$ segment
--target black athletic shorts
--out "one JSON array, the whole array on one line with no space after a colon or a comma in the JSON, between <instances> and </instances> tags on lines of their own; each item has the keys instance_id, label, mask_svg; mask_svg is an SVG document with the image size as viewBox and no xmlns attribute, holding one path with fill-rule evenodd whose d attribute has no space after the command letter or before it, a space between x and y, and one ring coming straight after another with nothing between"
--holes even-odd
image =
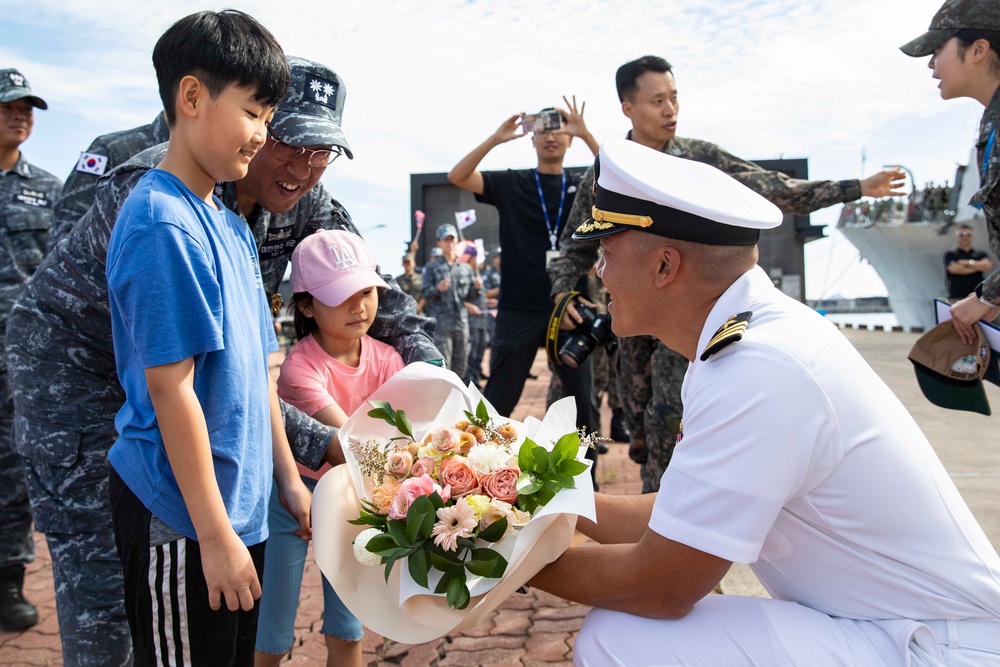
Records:
<instances>
[{"instance_id":1,"label":"black athletic shorts","mask_svg":"<svg viewBox=\"0 0 1000 667\"><path fill-rule=\"evenodd\" d=\"M203 572L198 542L184 537L158 545L151 545L150 532L151 514L111 467L110 478L110 495L116 544L124 570L126 612L131 631L136 667L179 665L197 667L253 666L259 604L249 611L229 611L224 602L217 612L209 606L208 591ZM262 580L265 542L248 548L258 577Z\"/></svg>"}]
</instances>

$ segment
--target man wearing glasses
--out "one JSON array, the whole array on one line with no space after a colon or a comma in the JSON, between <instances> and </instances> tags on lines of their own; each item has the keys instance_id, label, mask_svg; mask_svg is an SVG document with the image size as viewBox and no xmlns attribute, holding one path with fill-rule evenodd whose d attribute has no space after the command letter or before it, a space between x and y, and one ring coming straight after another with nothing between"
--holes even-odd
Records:
<instances>
[{"instance_id":1,"label":"man wearing glasses","mask_svg":"<svg viewBox=\"0 0 1000 667\"><path fill-rule=\"evenodd\" d=\"M963 224L959 226L956 232L957 248L946 252L944 258L949 299L960 300L975 292L977 286L983 281L984 273L992 270L993 264L989 257L983 251L972 249L973 231L971 226Z\"/></svg>"},{"instance_id":2,"label":"man wearing glasses","mask_svg":"<svg viewBox=\"0 0 1000 667\"><path fill-rule=\"evenodd\" d=\"M58 243L14 307L8 330L12 390L15 398L15 448L25 459L31 500L38 530L45 533L52 559L64 661L66 665L123 665L131 662L131 642L123 604L123 580L112 531L108 495L107 452L115 438L114 417L124 401L114 363L105 268L107 244L118 210L142 175L161 161L167 144L150 147L112 172L110 163L102 170L111 172L90 188L91 207ZM216 186L221 200L248 222L259 250L260 271L275 310L281 306L277 290L296 244L319 228L357 231L346 211L318 182L326 167L340 154L353 155L340 127L346 90L337 73L315 62L289 56L293 81L272 121L266 146L255 155L243 181ZM431 321L416 314L413 300L395 288L382 296L371 335L395 347L407 362L441 358L433 343ZM297 460L315 470L325 459L337 463L340 449L331 447L335 431L283 404L286 431ZM114 136L114 144L141 150L153 137L148 126ZM85 188L77 187L73 196L84 197Z\"/></svg>"}]
</instances>

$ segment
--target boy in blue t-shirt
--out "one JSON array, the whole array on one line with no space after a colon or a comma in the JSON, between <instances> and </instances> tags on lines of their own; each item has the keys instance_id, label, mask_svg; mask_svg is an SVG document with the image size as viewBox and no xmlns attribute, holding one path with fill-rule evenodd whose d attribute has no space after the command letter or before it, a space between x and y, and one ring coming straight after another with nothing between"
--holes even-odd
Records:
<instances>
[{"instance_id":1,"label":"boy in blue t-shirt","mask_svg":"<svg viewBox=\"0 0 1000 667\"><path fill-rule=\"evenodd\" d=\"M310 496L297 473L283 428L277 396L268 374L267 355L278 348L262 285L255 243L246 224L213 196L215 182L241 180L254 153L266 143L266 122L289 86L289 65L279 45L267 30L241 11L195 13L177 22L158 40L152 56L171 137L164 160L142 178L121 209L108 246L107 268L116 364L127 401L115 419L119 437L110 451L112 512L117 545L125 576L126 606L137 664L252 665L264 544L267 534L266 512L273 474L283 503L300 524L301 536L308 537Z\"/></svg>"}]
</instances>

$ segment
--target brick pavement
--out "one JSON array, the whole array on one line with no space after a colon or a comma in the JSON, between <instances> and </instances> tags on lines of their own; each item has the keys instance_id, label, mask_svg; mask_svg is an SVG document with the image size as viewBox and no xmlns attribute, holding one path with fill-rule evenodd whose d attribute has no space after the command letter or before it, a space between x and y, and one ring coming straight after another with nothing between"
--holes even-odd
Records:
<instances>
[{"instance_id":1,"label":"brick pavement","mask_svg":"<svg viewBox=\"0 0 1000 667\"><path fill-rule=\"evenodd\" d=\"M572 665L571 652L576 635L589 608L557 598L541 591L533 590L526 594L514 596L501 605L490 619L470 630L424 644L412 645L398 644L366 630L363 642L363 664L367 667L473 667L532 667L544 665ZM25 591L28 598L38 606L41 620L35 627L20 633L0 632L0 666L11 667L63 664L60 646L51 573L51 563L43 535L35 534L37 560L27 568ZM310 556L305 570L296 630L296 639L290 657L282 664L301 665L325 665L326 646L318 630L323 604L319 570ZM611 444L609 453L601 457L597 477L603 491L610 493L638 493L641 488L637 466L628 459L626 444ZM544 413L548 376L544 352L540 352L533 369L539 380L529 380L513 417L520 420L529 415L541 417ZM606 433L609 428L610 413L604 408L601 420Z\"/></svg>"}]
</instances>

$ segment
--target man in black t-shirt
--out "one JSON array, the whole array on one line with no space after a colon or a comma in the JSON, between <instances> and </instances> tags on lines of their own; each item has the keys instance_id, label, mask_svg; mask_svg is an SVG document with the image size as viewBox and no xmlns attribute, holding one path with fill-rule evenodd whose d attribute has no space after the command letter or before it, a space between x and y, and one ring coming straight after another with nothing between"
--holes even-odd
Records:
<instances>
[{"instance_id":1,"label":"man in black t-shirt","mask_svg":"<svg viewBox=\"0 0 1000 667\"><path fill-rule=\"evenodd\" d=\"M983 272L991 271L993 266L992 262L984 252L972 248L973 236L973 229L968 225L960 225L956 232L957 248L946 252L944 258L949 299L962 299L973 293L978 285L983 281Z\"/></svg>"},{"instance_id":2,"label":"man in black t-shirt","mask_svg":"<svg viewBox=\"0 0 1000 667\"><path fill-rule=\"evenodd\" d=\"M478 201L496 206L500 216L499 233L504 255L500 270L503 288L500 294L490 361L489 379L483 394L502 415L509 416L516 406L538 349L544 342L546 327L552 308L549 292L551 287L546 270L547 261L558 254L558 239L572 205L578 185L577 179L563 170L563 159L573 137L580 137L596 156L600 146L587 129L583 119L583 105L577 110L575 97L572 104L565 98L568 110L559 110L565 120L562 129L535 132L531 138L538 158L536 169L479 172L477 167L490 150L503 143L525 136L520 125L523 114L512 115L490 137L461 160L447 176L451 183L475 194ZM592 400L592 369L582 366L579 373L560 365L557 369L567 391L577 397L578 425L595 431L598 423L597 412Z\"/></svg>"}]
</instances>

